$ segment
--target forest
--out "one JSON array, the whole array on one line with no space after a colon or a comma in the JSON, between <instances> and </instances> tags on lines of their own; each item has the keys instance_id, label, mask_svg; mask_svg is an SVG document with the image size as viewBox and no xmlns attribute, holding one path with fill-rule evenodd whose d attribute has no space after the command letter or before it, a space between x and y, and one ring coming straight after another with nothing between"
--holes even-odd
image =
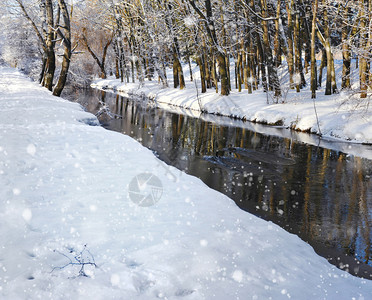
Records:
<instances>
[{"instance_id":1,"label":"forest","mask_svg":"<svg viewBox=\"0 0 372 300\"><path fill-rule=\"evenodd\" d=\"M192 81L191 61L197 63L200 70L201 94L212 88L222 95L228 95L233 87L242 92L250 93L260 87L266 92L272 91L276 100L281 98L284 88L282 78L284 72L289 76L289 88L298 91L309 85L314 99L318 89L329 95L345 90L351 90L362 98L367 98L368 89L372 89L371 61L372 57L372 0L343 1L339 0L291 0L287 1L263 0L132 0L128 1L110 0L31 0L8 0L1 3L2 16L1 21L3 27L1 59L31 75L55 95L60 95L67 81L81 86L88 85L91 79L96 76L103 78L113 74L123 82L142 82L146 80L158 80L162 85L168 86L165 68L173 68L173 88L185 88L184 69L189 67ZM335 71L335 60L343 60L341 85L337 86ZM359 82L352 82L351 74L353 67L359 71ZM325 86L321 87L323 70L326 77ZM309 74L310 81L306 81L305 74Z\"/></svg>"}]
</instances>

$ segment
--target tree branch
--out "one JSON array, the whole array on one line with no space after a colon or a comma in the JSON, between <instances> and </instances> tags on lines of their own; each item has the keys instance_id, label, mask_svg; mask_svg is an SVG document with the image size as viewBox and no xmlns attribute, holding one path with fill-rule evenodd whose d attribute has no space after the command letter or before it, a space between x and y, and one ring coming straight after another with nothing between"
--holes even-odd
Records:
<instances>
[{"instance_id":1,"label":"tree branch","mask_svg":"<svg viewBox=\"0 0 372 300\"><path fill-rule=\"evenodd\" d=\"M45 41L37 27L35 23L31 18L25 8L21 0L16 0L19 6L22 10L27 20L29 20L37 35L42 45L44 52L46 52L47 46Z\"/></svg>"},{"instance_id":2,"label":"tree branch","mask_svg":"<svg viewBox=\"0 0 372 300\"><path fill-rule=\"evenodd\" d=\"M85 45L88 51L96 62L97 62L97 63L101 68L101 63L99 59L95 53L94 52L89 45L86 37L84 33L82 35L84 45Z\"/></svg>"},{"instance_id":3,"label":"tree branch","mask_svg":"<svg viewBox=\"0 0 372 300\"><path fill-rule=\"evenodd\" d=\"M249 9L249 11L261 20L264 21L268 21L277 20L280 18L276 17L273 17L265 18L260 15L254 11L251 7L242 1L241 3L247 8Z\"/></svg>"}]
</instances>

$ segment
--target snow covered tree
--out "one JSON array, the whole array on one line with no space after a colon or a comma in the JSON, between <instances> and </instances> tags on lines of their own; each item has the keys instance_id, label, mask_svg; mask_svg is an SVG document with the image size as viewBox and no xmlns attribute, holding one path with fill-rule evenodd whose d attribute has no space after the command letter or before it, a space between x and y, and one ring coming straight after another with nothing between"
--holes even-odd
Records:
<instances>
[{"instance_id":1,"label":"snow covered tree","mask_svg":"<svg viewBox=\"0 0 372 300\"><path fill-rule=\"evenodd\" d=\"M111 43L112 44L114 36L114 20L112 14L110 2L106 1L87 0L76 7L75 11L76 17L73 24L76 32L75 33L80 43L90 55L99 68L101 78L107 78L106 61Z\"/></svg>"},{"instance_id":2,"label":"snow covered tree","mask_svg":"<svg viewBox=\"0 0 372 300\"><path fill-rule=\"evenodd\" d=\"M38 81L42 60L42 50L32 28L27 20L23 18L18 18L13 15L5 15L0 18L0 25L2 29L0 34L0 38L2 41L0 48L0 60L9 64L10 66L18 68L23 72Z\"/></svg>"},{"instance_id":3,"label":"snow covered tree","mask_svg":"<svg viewBox=\"0 0 372 300\"><path fill-rule=\"evenodd\" d=\"M57 96L60 95L65 85L69 67L72 51L71 41L70 16L68 6L64 0L55 1L49 0L31 1L15 0L13 1L6 1L7 6L12 8L11 15L15 18L22 16L26 19L32 28L38 40L38 44L42 53L42 64L39 78L39 82L51 91ZM54 81L55 77L55 72L57 67L56 52L59 49L56 46L58 40L60 40L66 49L62 55L63 59L60 74L56 86ZM62 13L63 25L61 24L60 19L61 12Z\"/></svg>"}]
</instances>

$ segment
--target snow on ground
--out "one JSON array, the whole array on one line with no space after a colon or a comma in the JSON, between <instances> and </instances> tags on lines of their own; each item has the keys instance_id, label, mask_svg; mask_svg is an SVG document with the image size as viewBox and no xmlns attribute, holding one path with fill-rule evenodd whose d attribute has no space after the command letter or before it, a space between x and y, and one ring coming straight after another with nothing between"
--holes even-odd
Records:
<instances>
[{"instance_id":1,"label":"snow on ground","mask_svg":"<svg viewBox=\"0 0 372 300\"><path fill-rule=\"evenodd\" d=\"M97 121L93 115L85 112L76 104L55 97L13 69L0 67L0 233L1 238L0 257L0 299L256 299L368 299L372 293L372 282L354 277L336 268L317 255L309 245L275 225L240 210L231 199L209 188L198 179L165 165L154 156L152 152L127 136L95 126ZM133 200L139 200L142 194L150 197L146 200L159 200L154 205L145 207L137 205ZM158 178L159 182L149 180L150 172ZM148 178L141 182L141 176Z\"/></svg>"},{"instance_id":2,"label":"snow on ground","mask_svg":"<svg viewBox=\"0 0 372 300\"><path fill-rule=\"evenodd\" d=\"M359 99L359 94L353 94L349 92L343 92L329 96L324 96L324 87L318 91L314 110L314 102L311 98L311 92L308 86L299 93L286 87L287 74L280 75L283 79L283 98L279 102L286 101L275 105L272 93L266 94L260 89L249 95L244 89L240 93L234 88L229 96L221 96L213 89L209 89L207 93L201 94L200 74L194 63L193 68L194 83L190 81L188 67L184 66L186 89L182 90L170 88L162 88L157 81L145 81L144 85L133 83L122 83L116 79L97 79L91 86L103 89L112 89L123 93L129 96L136 95L145 95L156 101L159 106L165 109L169 105L226 116L231 116L246 120L260 123L279 124L287 128L294 128L298 130L321 134L325 138L344 140L360 143L372 143L372 113L369 107L370 99ZM337 78L341 78L342 66L342 61L335 61ZM357 70L353 70L354 89L357 84ZM169 85L173 87L171 70L168 69ZM316 116L315 108L319 119L319 127ZM232 63L232 75L234 65ZM199 92L195 91L198 86Z\"/></svg>"}]
</instances>

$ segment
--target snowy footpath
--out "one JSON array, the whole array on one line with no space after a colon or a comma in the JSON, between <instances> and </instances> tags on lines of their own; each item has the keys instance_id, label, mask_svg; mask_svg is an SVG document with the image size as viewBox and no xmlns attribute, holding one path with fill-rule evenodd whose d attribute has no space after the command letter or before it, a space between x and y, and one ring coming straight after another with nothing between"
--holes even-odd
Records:
<instances>
[{"instance_id":1,"label":"snowy footpath","mask_svg":"<svg viewBox=\"0 0 372 300\"><path fill-rule=\"evenodd\" d=\"M324 96L325 80L318 92L315 102L311 99L309 84L299 93L288 88L288 74L279 72L282 79L282 98L277 100L273 99L273 92L266 94L260 89L249 95L245 89L240 92L235 88L233 62L231 71L233 88L229 96L222 97L212 89L208 89L207 93L201 94L200 74L197 66L193 63L193 72L194 82L190 81L188 67L184 65L186 88L182 90L171 88L164 88L156 81L147 81L142 85L135 83L121 83L119 79L98 79L93 82L92 87L117 91L126 96L141 95L146 96L155 101L159 107L168 109L172 106L237 118L254 122L281 126L287 128L320 134L327 139L349 141L355 143L372 143L372 113L370 105L372 94L366 99L360 99L358 93L348 92L343 92L329 96ZM335 61L339 88L341 84L342 61ZM353 68L352 80L354 90L358 90L358 70ZM173 86L171 69L167 69L170 87ZM308 84L310 81L310 71L306 76Z\"/></svg>"},{"instance_id":2,"label":"snowy footpath","mask_svg":"<svg viewBox=\"0 0 372 300\"><path fill-rule=\"evenodd\" d=\"M309 245L275 225L240 210L231 199L209 188L199 180L163 164L151 152L129 137L100 127L95 117L83 111L79 105L55 97L13 69L0 67L0 290L0 299L250 299L372 299L372 281L360 279L336 268L317 255Z\"/></svg>"}]
</instances>

